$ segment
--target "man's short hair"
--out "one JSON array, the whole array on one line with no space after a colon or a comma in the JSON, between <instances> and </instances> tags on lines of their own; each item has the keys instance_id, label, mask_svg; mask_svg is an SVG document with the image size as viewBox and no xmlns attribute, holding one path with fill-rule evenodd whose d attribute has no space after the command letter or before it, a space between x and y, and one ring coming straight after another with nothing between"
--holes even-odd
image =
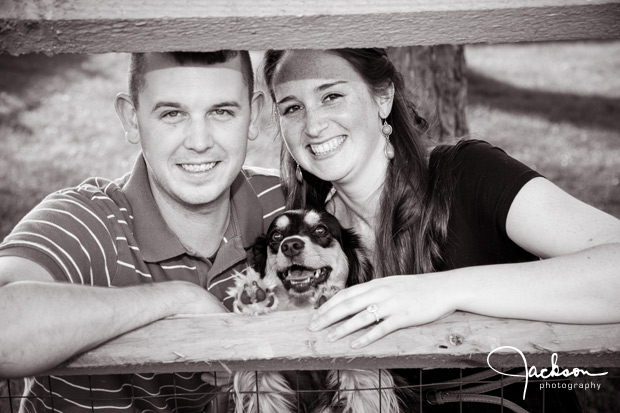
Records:
<instances>
[{"instance_id":1,"label":"man's short hair","mask_svg":"<svg viewBox=\"0 0 620 413\"><path fill-rule=\"evenodd\" d=\"M212 65L226 62L238 56L241 58L242 72L245 84L248 86L249 98L251 102L254 89L254 83L252 63L248 52L243 50L239 51L233 50L221 50L213 52L166 52L161 54L169 56L177 63L182 66L192 64ZM145 83L146 57L146 53L132 53L130 62L128 84L129 92L134 105L137 109L138 105L138 96Z\"/></svg>"}]
</instances>

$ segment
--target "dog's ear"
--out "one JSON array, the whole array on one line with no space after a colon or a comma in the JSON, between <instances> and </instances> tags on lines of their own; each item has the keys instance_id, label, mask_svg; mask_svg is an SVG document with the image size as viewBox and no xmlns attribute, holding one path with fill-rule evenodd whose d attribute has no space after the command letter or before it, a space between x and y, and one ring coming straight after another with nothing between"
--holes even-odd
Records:
<instances>
[{"instance_id":1,"label":"dog's ear","mask_svg":"<svg viewBox=\"0 0 620 413\"><path fill-rule=\"evenodd\" d=\"M373 277L373 268L371 263L358 235L354 231L345 228L341 228L342 242L342 246L349 263L349 275L347 279L347 287L365 282L371 280Z\"/></svg>"},{"instance_id":2,"label":"dog's ear","mask_svg":"<svg viewBox=\"0 0 620 413\"><path fill-rule=\"evenodd\" d=\"M253 267L255 271L259 273L261 278L264 278L267 259L267 252L268 244L266 235L260 235L255 241L248 258L250 263Z\"/></svg>"}]
</instances>

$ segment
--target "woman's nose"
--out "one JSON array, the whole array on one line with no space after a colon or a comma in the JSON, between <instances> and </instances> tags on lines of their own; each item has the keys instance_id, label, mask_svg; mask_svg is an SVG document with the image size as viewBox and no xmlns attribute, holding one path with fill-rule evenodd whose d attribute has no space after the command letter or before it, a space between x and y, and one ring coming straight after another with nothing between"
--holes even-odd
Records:
<instances>
[{"instance_id":1,"label":"woman's nose","mask_svg":"<svg viewBox=\"0 0 620 413\"><path fill-rule=\"evenodd\" d=\"M325 115L322 111L318 110L311 111L307 109L306 113L305 132L308 136L313 137L318 137L321 133L327 126L327 119Z\"/></svg>"}]
</instances>

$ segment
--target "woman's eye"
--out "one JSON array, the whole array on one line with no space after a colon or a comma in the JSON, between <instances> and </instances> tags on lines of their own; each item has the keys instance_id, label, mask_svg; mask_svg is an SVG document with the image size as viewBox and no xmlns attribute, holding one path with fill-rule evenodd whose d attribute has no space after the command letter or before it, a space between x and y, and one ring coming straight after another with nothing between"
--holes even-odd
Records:
<instances>
[{"instance_id":1,"label":"woman's eye","mask_svg":"<svg viewBox=\"0 0 620 413\"><path fill-rule=\"evenodd\" d=\"M299 105L294 105L286 107L282 112L282 115L286 115L294 113L300 110L301 106Z\"/></svg>"},{"instance_id":2,"label":"woman's eye","mask_svg":"<svg viewBox=\"0 0 620 413\"><path fill-rule=\"evenodd\" d=\"M325 96L324 100L327 101L332 101L342 96L342 95L334 93L332 93Z\"/></svg>"}]
</instances>

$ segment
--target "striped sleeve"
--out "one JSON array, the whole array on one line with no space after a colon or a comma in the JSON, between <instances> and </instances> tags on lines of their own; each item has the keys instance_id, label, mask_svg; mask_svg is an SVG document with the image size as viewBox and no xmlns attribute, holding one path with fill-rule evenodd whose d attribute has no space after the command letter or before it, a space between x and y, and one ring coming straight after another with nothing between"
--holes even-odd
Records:
<instances>
[{"instance_id":1,"label":"striped sleeve","mask_svg":"<svg viewBox=\"0 0 620 413\"><path fill-rule=\"evenodd\" d=\"M285 200L277 170L266 169L262 168L244 167L244 171L250 182L256 194L263 211L263 221L264 231L266 231L274 218L281 212L285 211Z\"/></svg>"},{"instance_id":2,"label":"striped sleeve","mask_svg":"<svg viewBox=\"0 0 620 413\"><path fill-rule=\"evenodd\" d=\"M115 204L101 189L93 185L83 185L79 187L57 192L49 196L23 218L0 246L0 255L19 256L37 262L49 271L56 280L78 284L101 285L110 286L116 269L118 252L116 245L116 237L110 225L108 216L114 208L105 208L107 202L111 207Z\"/></svg>"}]
</instances>

